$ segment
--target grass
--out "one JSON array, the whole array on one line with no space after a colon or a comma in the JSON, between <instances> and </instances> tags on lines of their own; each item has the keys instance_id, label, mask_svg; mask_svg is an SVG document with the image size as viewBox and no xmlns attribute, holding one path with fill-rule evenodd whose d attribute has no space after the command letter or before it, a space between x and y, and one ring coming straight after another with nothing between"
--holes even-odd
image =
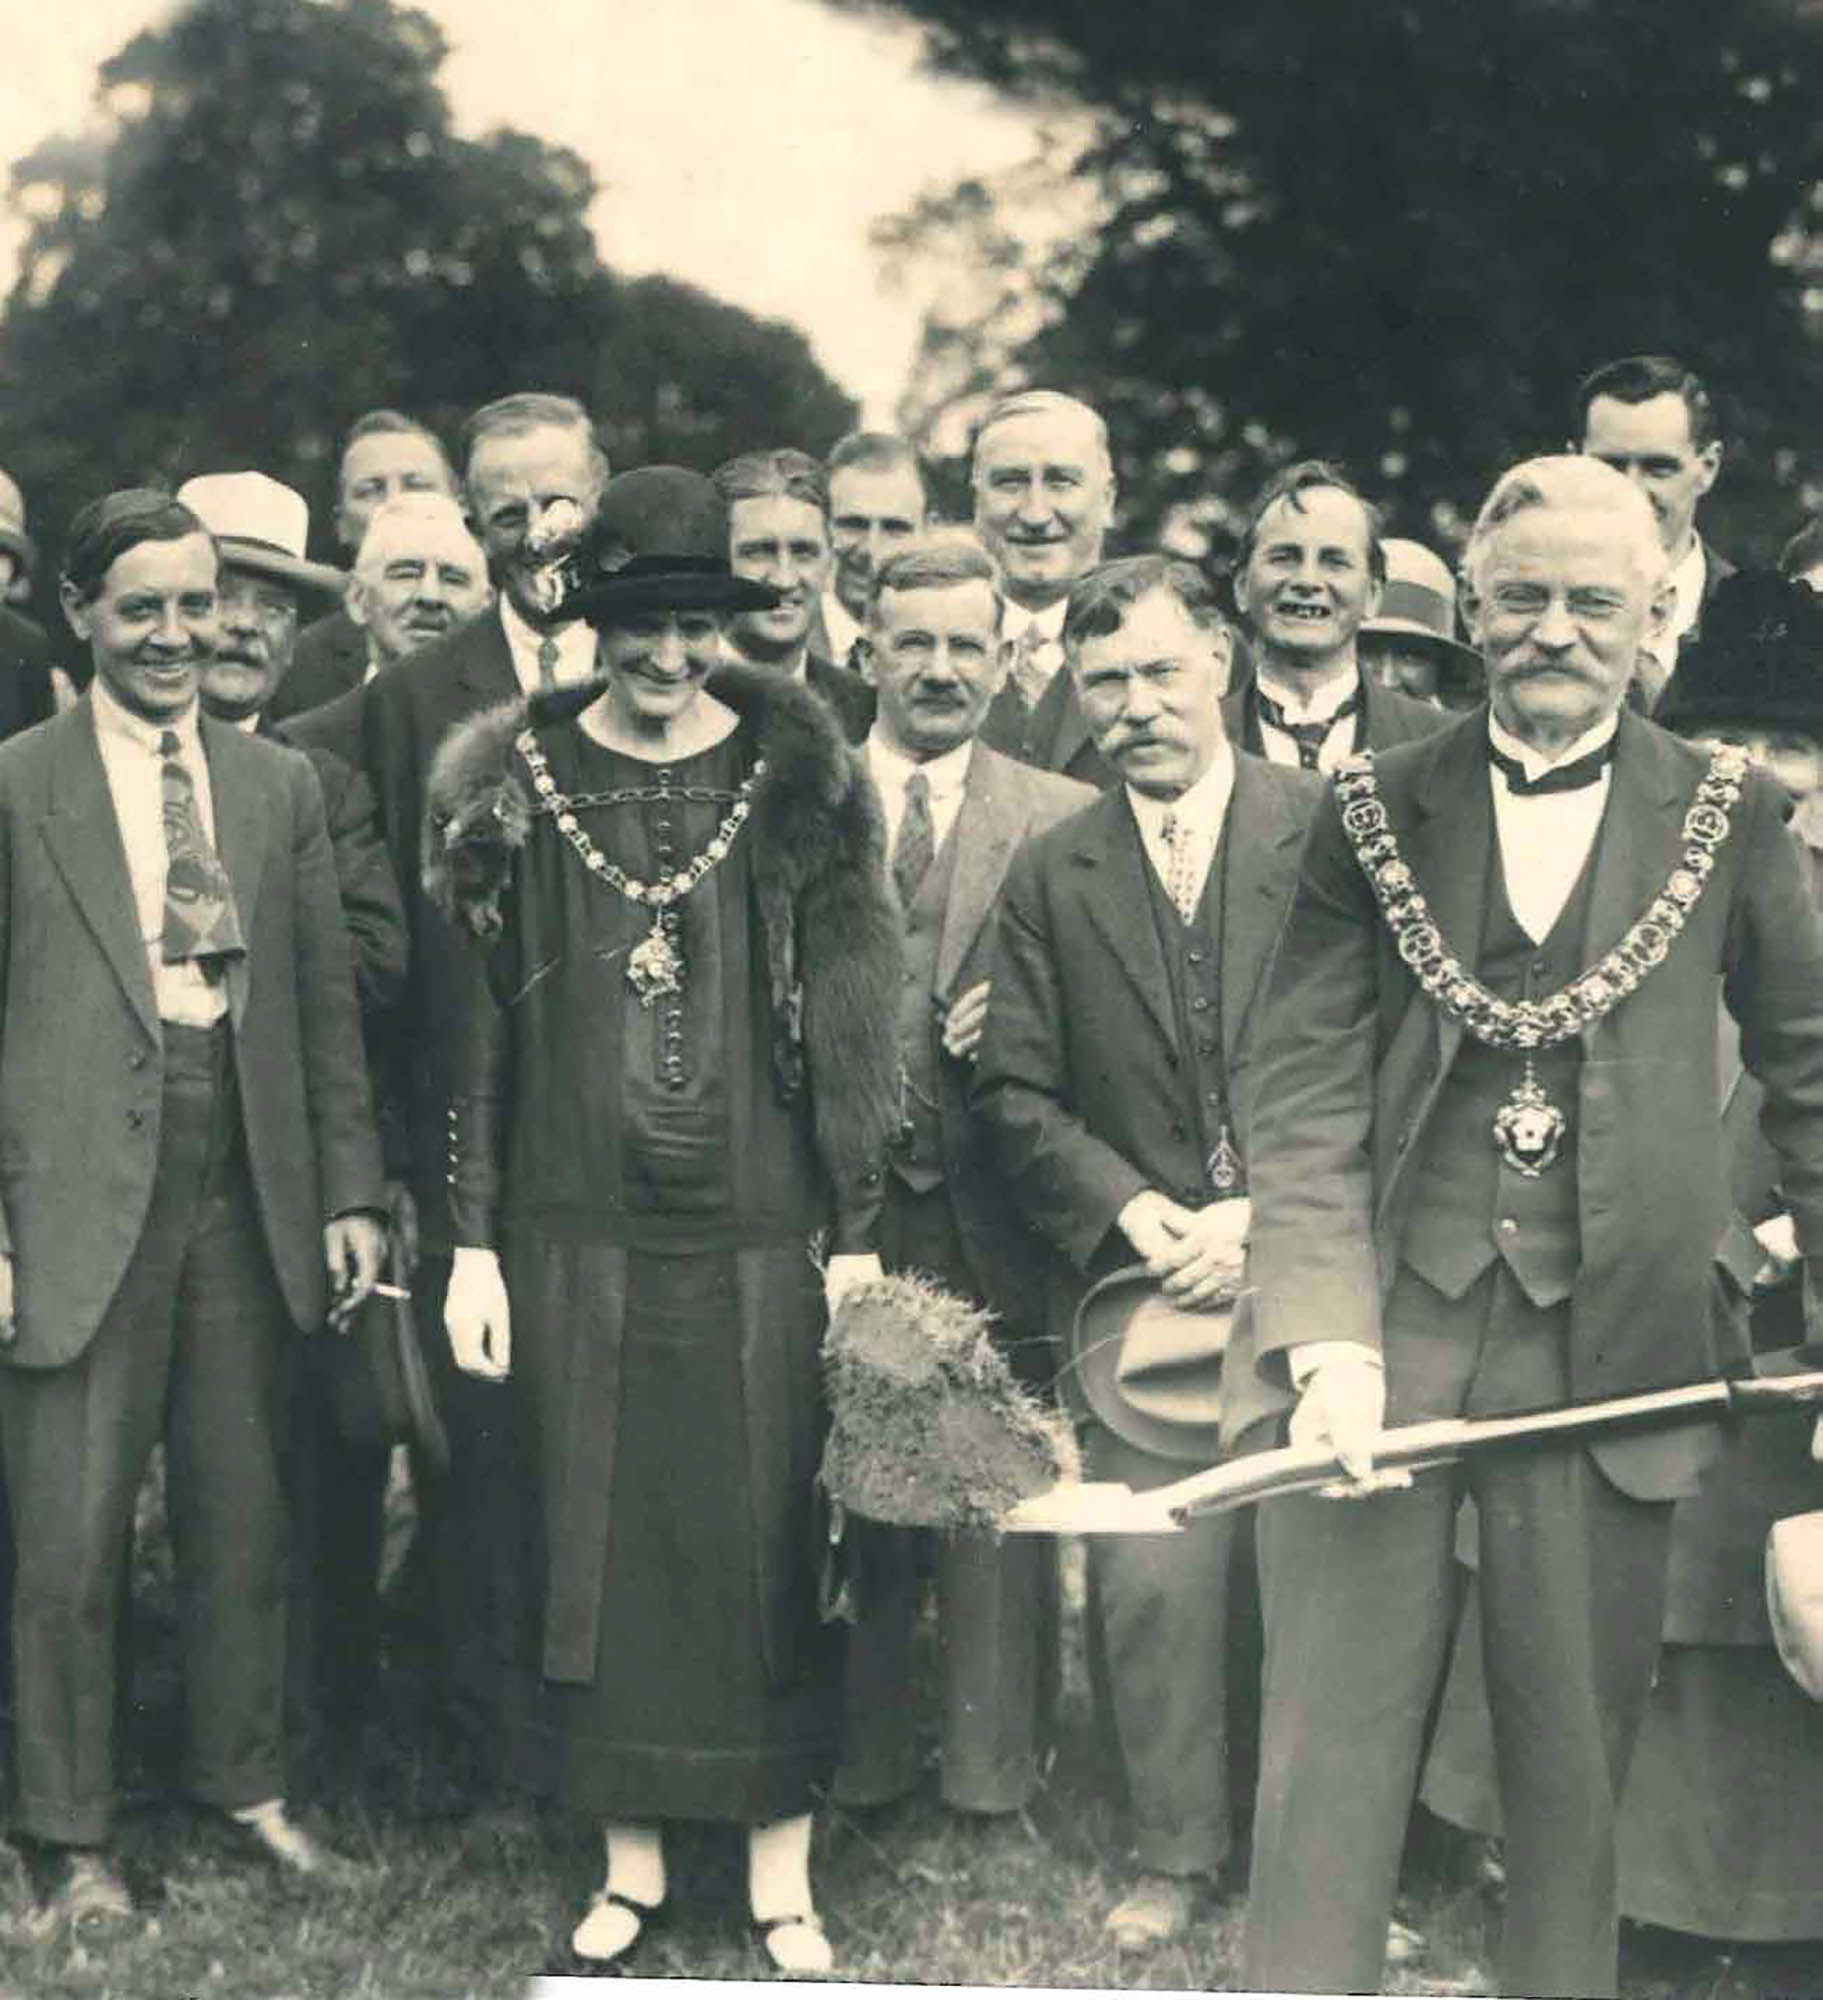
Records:
<instances>
[{"instance_id":1,"label":"grass","mask_svg":"<svg viewBox=\"0 0 1823 2000\"><path fill-rule=\"evenodd\" d=\"M408 1677L395 1672L369 1732L357 1787L308 1810L306 1820L372 1871L354 1891L301 1890L226 1854L209 1828L170 1797L169 1771L178 1718L170 1657L168 1564L152 1522L142 1558L138 1693L126 1773L135 1798L121 1824L121 1854L143 1908L133 1927L85 1945L33 1926L21 1876L0 1852L0 1994L38 2000L253 2000L513 1995L547 1965L600 1871L594 1831L576 1820L515 1809L441 1820L424 1811L427 1776L410 1723L414 1697ZM843 1978L918 1983L1221 1989L1235 1984L1241 1910L1238 1895L1213 1903L1185 1943L1138 1960L1110 1948L1100 1923L1124 1884L1123 1837L1100 1777L1077 1648L1067 1664L1064 1729L1051 1775L1027 1814L990 1821L962 1819L938 1806L932 1775L908 1801L876 1813L827 1812L819 1823L816 1880ZM668 1845L676 1917L641 1950L641 1974L758 1979L766 1966L744 1930L742 1841L731 1829L681 1829ZM1416 1994L1486 1993L1494 1905L1455 1853L1443 1847L1412 1857L1404 1912L1429 1941L1423 1961L1393 1976L1392 1991ZM1748 2000L1748 1996L1823 1996L1823 1950L1722 1954L1663 1934L1629 1934L1623 1982L1627 2000Z\"/></svg>"}]
</instances>

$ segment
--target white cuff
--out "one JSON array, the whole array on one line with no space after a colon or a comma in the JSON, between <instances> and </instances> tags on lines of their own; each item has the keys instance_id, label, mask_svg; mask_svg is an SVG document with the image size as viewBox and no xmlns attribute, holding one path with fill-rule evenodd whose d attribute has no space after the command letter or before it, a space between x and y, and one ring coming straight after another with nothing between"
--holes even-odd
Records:
<instances>
[{"instance_id":1,"label":"white cuff","mask_svg":"<svg viewBox=\"0 0 1823 2000\"><path fill-rule=\"evenodd\" d=\"M1336 1361L1353 1361L1383 1372L1383 1358L1379 1351L1359 1342L1344 1340L1326 1340L1299 1344L1287 1350L1287 1363L1293 1387L1301 1391L1310 1375L1320 1367Z\"/></svg>"}]
</instances>

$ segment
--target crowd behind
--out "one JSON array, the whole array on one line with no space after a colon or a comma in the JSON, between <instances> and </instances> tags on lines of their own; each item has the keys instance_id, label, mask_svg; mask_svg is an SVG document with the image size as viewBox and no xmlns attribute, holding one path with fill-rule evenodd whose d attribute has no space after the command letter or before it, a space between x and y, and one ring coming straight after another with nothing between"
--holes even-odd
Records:
<instances>
[{"instance_id":1,"label":"crowd behind","mask_svg":"<svg viewBox=\"0 0 1823 2000\"><path fill-rule=\"evenodd\" d=\"M1154 1488L1229 1445L1332 1440L1348 1497L1268 1503L1160 1537L1091 1538L1086 1625L1096 1725L1130 1830L1131 1870L1106 1930L1141 1955L1249 1894L1249 1984L1358 1990L1426 1950L1394 1905L1412 1841L1455 1842L1507 1909L1503 1991L1607 1991L1621 1916L1731 1941L1823 1937L1823 1719L1780 1662L1758 1570L1767 1525L1819 1503L1807 1425L1782 1418L1649 1468L1549 1454L1560 1487L1456 1481L1368 1550L1346 1538L1420 1509L1370 1466L1378 1425L1713 1373L1671 1349L1642 1287L1584 1372L1602 1202L1668 1205L1706 1275L1683 1320L1726 1300L1756 1350L1800 1343L1822 1120L1823 521L1797 525L1776 573L1736 570L1699 525L1725 446L1705 386L1672 359L1643 355L1592 372L1570 407L1566 447L1497 485L1462 563L1384 533L1371 499L1327 462L1289 465L1254 500L1229 574L1119 544L1111 441L1087 404L1038 389L996 403L973 438L969 522L939 523L912 444L862 430L818 460L785 444L713 468L610 471L588 411L561 394L517 392L474 412L456 449L388 409L351 424L335 476L336 566L310 558L307 500L256 467L199 466L175 494L129 487L88 504L60 536L65 641L0 608L0 1428L15 1836L43 1915L101 1936L135 1906L114 1850L135 1504L154 1444L164 1447L186 1695L184 1786L251 1860L333 1885L355 1870L308 1822L356 1786L392 1631L411 1623L429 1673L418 1747L458 1807L529 1793L601 1823L603 1879L559 1955L581 1970L626 1964L668 1900L663 1825L705 1817L744 1825L756 1949L788 1976L840 1965L809 1882L815 1806L883 1811L928 1780L913 1663L920 1618L936 1620L936 1785L960 1815L1020 1813L1052 1767L1063 1609L1053 1540L847 1520L834 1588L815 1483L826 1315L882 1272L921 1271L991 1311L1014 1374L1077 1420L1088 1477ZM1534 1001L1580 974L1616 857L1637 855L1614 934L1657 902L1644 770L1718 807L1722 830L1641 988L1535 1052L1446 1033L1406 1119L1386 1109L1417 1055L1397 981L1425 958L1372 870L1414 864L1443 938L1497 996ZM1135 1270L1177 1321L1221 1326L1222 1406L1180 1429L1110 1367L1091 1388L1085 1298L1115 1312ZM1669 1039L1704 1108L1657 1145L1693 1178L1599 1192L1604 1075L1642 1058L1596 1049L1609 1014ZM0 474L0 571L21 603L40 559L18 490ZM382 1606L382 1545L402 1445L414 1538ZM1381 772L1398 852L1355 841L1362 769ZM1484 801L1453 845L1422 846L1447 814L1456 757ZM1706 949L1717 955L1684 1015L1650 997ZM1385 1298L1386 1331L1349 1331L1362 1294ZM1384 1253L1378 1270L1329 1253L1349 1233ZM1375 1680L1382 1627L1405 1651Z\"/></svg>"}]
</instances>

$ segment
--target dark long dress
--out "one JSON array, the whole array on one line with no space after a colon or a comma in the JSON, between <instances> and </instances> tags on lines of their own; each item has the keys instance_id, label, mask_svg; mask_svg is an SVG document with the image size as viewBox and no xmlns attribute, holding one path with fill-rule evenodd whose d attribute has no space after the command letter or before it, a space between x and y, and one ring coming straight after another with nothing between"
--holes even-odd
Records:
<instances>
[{"instance_id":1,"label":"dark long dress","mask_svg":"<svg viewBox=\"0 0 1823 2000\"><path fill-rule=\"evenodd\" d=\"M523 855L493 973L503 1004L493 1046L478 1061L505 1165L498 1188L460 1187L462 1217L492 1209L514 1319L513 1385L535 1495L512 1727L520 1770L535 1787L602 1818L768 1820L808 1810L836 1755L838 1652L817 1617L812 1490L823 1421L817 1359L824 1309L811 1238L837 1219L812 1144L808 1106L784 1100L775 1080L747 834L675 910L684 992L643 1007L627 984L627 962L654 919L590 872L551 817L540 816ZM581 800L576 819L608 858L642 881L686 867L713 839L755 757L748 729L684 763L658 767L607 750L573 727L540 736L558 789Z\"/></svg>"}]
</instances>

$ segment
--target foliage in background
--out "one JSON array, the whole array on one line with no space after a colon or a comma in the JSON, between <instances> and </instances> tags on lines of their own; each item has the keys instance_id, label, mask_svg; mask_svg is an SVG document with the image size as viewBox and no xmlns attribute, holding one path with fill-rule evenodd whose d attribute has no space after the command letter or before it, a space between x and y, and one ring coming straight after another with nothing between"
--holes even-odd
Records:
<instances>
[{"instance_id":1,"label":"foliage in background","mask_svg":"<svg viewBox=\"0 0 1823 2000\"><path fill-rule=\"evenodd\" d=\"M1315 0L1277 7L1162 0L831 0L847 10L909 16L926 25L937 66L1089 120L1086 141L1061 128L1048 156L1009 180L939 189L881 231L889 255L974 273L931 318L903 416L943 457L955 455L988 393L1024 381L1073 389L1107 413L1116 443L1128 539L1170 533L1188 549L1225 546L1237 508L1277 462L1312 452L1343 460L1408 533L1448 535L1504 462L1563 443L1573 385L1594 362L1633 350L1673 350L1709 378L1723 406L1731 459L1706 514L1722 547L1765 560L1823 493L1823 10L1806 0ZM1075 205L1062 233L1031 226L1045 183Z\"/></svg>"},{"instance_id":2,"label":"foliage in background","mask_svg":"<svg viewBox=\"0 0 1823 2000\"><path fill-rule=\"evenodd\" d=\"M754 318L668 277L623 280L603 265L588 221L596 184L578 155L509 129L475 141L455 135L438 77L447 45L426 14L383 0L195 0L169 26L134 37L99 73L105 137L51 140L14 165L10 199L31 226L16 286L0 322L0 460L23 484L39 538L54 544L76 505L134 480L176 481L196 471L254 465L295 483L312 498L325 547L334 453L342 429L365 408L392 403L452 436L470 408L509 389L537 387L577 393L596 414L616 464L675 458L707 469L735 451L788 441L824 450L854 416L795 328Z\"/></svg>"}]
</instances>

